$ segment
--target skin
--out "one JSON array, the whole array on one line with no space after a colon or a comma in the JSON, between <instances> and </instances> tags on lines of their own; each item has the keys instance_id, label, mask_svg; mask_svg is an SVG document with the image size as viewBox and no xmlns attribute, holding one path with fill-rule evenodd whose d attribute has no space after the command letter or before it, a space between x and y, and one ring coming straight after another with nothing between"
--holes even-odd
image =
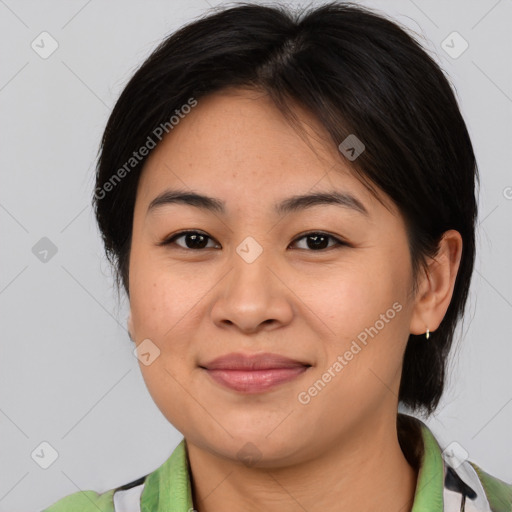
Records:
<instances>
[{"instance_id":1,"label":"skin","mask_svg":"<svg viewBox=\"0 0 512 512\"><path fill-rule=\"evenodd\" d=\"M140 178L135 206L129 271L130 333L137 345L147 338L161 351L152 363L139 365L149 392L165 417L185 436L191 469L194 506L199 512L222 510L228 502L231 509L278 511L411 510L418 472L408 464L397 441L396 420L402 359L409 333L420 334L437 329L450 303L463 244L458 231L446 231L437 257L420 277L417 296L411 296L412 272L403 219L389 199L381 193L389 212L352 174L349 166L317 121L297 107L309 138L301 138L264 94L239 88L204 97L150 154ZM230 390L212 381L199 364L230 352L256 353L269 351L304 361L313 365L298 378L261 393L249 395ZM308 404L299 403L298 394L309 389L349 348L359 333L370 327L397 302L403 307L353 358ZM273 213L273 204L292 195L331 190L346 191L357 197L369 211L369 217L346 207L324 204L282 215ZM165 189L178 187L215 197L226 202L226 214L214 213L184 204L169 204L147 213L149 203ZM198 230L207 235L207 248L195 249L187 235L168 245L157 244L181 230ZM331 238L326 249L316 249L303 234L322 231L349 243L338 247ZM250 264L235 249L250 235L264 251ZM237 453L250 441L258 459L248 464Z\"/></svg>"}]
</instances>

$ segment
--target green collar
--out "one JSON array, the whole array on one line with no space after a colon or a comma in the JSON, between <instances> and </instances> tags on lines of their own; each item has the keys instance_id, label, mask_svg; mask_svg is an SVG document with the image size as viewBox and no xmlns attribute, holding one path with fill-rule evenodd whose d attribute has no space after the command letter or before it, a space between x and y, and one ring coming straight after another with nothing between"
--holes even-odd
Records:
<instances>
[{"instance_id":1,"label":"green collar","mask_svg":"<svg viewBox=\"0 0 512 512\"><path fill-rule=\"evenodd\" d=\"M141 499L141 512L165 512L169 510L176 512L189 512L193 511L192 492L190 478L190 470L186 448L186 440L182 439L170 456L161 466L147 476ZM411 416L407 418L418 422L421 430L423 445L423 453L419 469L417 484L412 512L443 512L444 463L442 458L440 446L427 426L420 420Z\"/></svg>"},{"instance_id":2,"label":"green collar","mask_svg":"<svg viewBox=\"0 0 512 512\"><path fill-rule=\"evenodd\" d=\"M419 469L417 483L412 511L410 512L443 512L444 505L443 504L444 474L445 472L441 449L437 441L427 425L417 418L416 421L420 424L423 444L423 453Z\"/></svg>"},{"instance_id":3,"label":"green collar","mask_svg":"<svg viewBox=\"0 0 512 512\"><path fill-rule=\"evenodd\" d=\"M186 440L182 439L170 456L161 466L147 476L141 498L141 512L165 512L171 510L174 512L192 512L193 508L191 482L190 483L189 465L186 448Z\"/></svg>"}]
</instances>

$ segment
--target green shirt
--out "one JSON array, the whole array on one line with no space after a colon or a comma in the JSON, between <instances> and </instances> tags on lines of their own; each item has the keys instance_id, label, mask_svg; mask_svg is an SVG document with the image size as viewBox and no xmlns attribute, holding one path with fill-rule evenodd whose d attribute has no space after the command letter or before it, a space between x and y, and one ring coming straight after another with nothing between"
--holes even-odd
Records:
<instances>
[{"instance_id":1,"label":"green shirt","mask_svg":"<svg viewBox=\"0 0 512 512\"><path fill-rule=\"evenodd\" d=\"M399 419L402 425L407 425L409 434L416 432L415 437L410 435L409 444L401 436L405 437L405 430L399 430L399 439L406 456L418 470L418 476L412 512L458 512L462 510L466 512L512 512L512 485L505 482L485 472L474 463L455 453L458 446L453 444L443 451L428 427L419 419L399 413ZM64 497L41 512L190 512L194 510L190 477L190 468L187 455L186 440L182 439L170 456L162 465L152 472L132 482L100 494L91 490L79 491Z\"/></svg>"}]
</instances>

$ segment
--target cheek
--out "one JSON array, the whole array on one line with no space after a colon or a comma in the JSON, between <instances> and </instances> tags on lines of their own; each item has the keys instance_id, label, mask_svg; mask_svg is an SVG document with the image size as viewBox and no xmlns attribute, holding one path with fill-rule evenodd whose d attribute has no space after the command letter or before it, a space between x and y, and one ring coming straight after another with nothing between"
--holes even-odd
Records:
<instances>
[{"instance_id":1,"label":"cheek","mask_svg":"<svg viewBox=\"0 0 512 512\"><path fill-rule=\"evenodd\" d=\"M369 382L370 370L381 376L384 382L391 382L401 361L401 356L406 340L407 324L406 299L404 292L405 266L400 272L398 264L386 257L376 259L372 257L372 261L365 261L361 258L350 266L331 273L330 283L309 280L304 282L302 290L307 291L306 303L329 328L328 338L333 341L324 345L326 350L321 362L321 371L329 369L342 355L343 379L334 379L337 383L333 387L339 386L339 392L344 393L348 387L359 386L363 389L376 383L374 378Z\"/></svg>"},{"instance_id":2,"label":"cheek","mask_svg":"<svg viewBox=\"0 0 512 512\"><path fill-rule=\"evenodd\" d=\"M194 306L207 289L207 283L199 288L197 281L191 280L191 276L176 267L172 267L161 258L156 257L142 251L134 251L130 263L130 305L135 331L139 337L154 339L156 344L163 344L168 337L173 335L179 322L188 323L189 314L193 314ZM201 291L204 285L205 290Z\"/></svg>"},{"instance_id":3,"label":"cheek","mask_svg":"<svg viewBox=\"0 0 512 512\"><path fill-rule=\"evenodd\" d=\"M154 402L171 424L181 431L186 427L185 418L190 417L192 405L183 387L188 383L190 367L193 361L193 348L190 343L191 326L194 322L194 305L199 300L188 279L182 277L183 273L162 269L162 265L148 259L134 258L131 270L134 279L130 281L130 305L137 342L148 339L157 347L149 346L155 355L149 364L144 364L141 359L139 363L140 370L148 390Z\"/></svg>"},{"instance_id":4,"label":"cheek","mask_svg":"<svg viewBox=\"0 0 512 512\"><path fill-rule=\"evenodd\" d=\"M365 327L372 324L379 318L379 314L384 312L391 307L394 302L401 299L391 268L386 268L386 262L379 263L366 261L362 259L342 268L331 269L324 279L306 279L302 282L300 294L304 301L331 329L339 340L353 335Z\"/></svg>"}]
</instances>

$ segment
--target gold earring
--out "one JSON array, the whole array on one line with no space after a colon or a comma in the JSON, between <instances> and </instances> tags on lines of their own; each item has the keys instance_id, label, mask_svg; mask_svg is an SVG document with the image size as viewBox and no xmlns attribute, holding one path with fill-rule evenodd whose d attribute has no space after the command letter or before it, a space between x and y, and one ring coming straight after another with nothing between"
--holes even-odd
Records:
<instances>
[{"instance_id":1,"label":"gold earring","mask_svg":"<svg viewBox=\"0 0 512 512\"><path fill-rule=\"evenodd\" d=\"M429 337L429 329L427 326L426 333L426 339L430 338Z\"/></svg>"}]
</instances>

